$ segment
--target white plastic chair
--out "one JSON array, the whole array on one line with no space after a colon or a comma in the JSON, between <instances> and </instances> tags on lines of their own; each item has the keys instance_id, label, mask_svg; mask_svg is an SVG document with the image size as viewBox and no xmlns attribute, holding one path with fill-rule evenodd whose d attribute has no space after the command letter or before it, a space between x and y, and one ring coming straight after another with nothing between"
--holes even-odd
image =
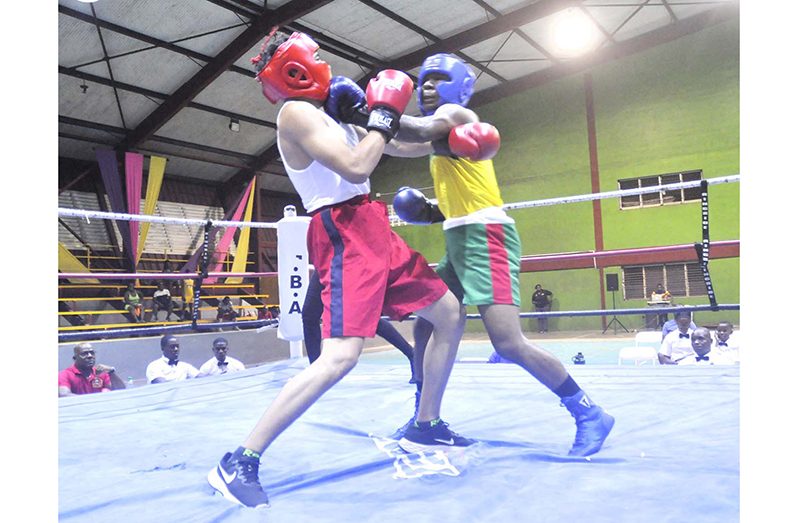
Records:
<instances>
[{"instance_id":1,"label":"white plastic chair","mask_svg":"<svg viewBox=\"0 0 798 523\"><path fill-rule=\"evenodd\" d=\"M625 361L633 362L637 366L643 365L649 362L655 366L658 362L657 350L655 348L648 346L631 346L629 347L625 347L620 350L618 356L618 365L623 365Z\"/></svg>"},{"instance_id":2,"label":"white plastic chair","mask_svg":"<svg viewBox=\"0 0 798 523\"><path fill-rule=\"evenodd\" d=\"M635 334L635 347L650 346L658 348L660 347L662 340L662 333L659 329L655 331L641 331Z\"/></svg>"}]
</instances>

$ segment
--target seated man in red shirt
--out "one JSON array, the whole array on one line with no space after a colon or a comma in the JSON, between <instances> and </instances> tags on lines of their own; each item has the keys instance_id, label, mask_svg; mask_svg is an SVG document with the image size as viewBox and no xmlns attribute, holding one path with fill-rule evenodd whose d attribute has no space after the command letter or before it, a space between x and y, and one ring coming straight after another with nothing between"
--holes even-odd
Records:
<instances>
[{"instance_id":1,"label":"seated man in red shirt","mask_svg":"<svg viewBox=\"0 0 798 523\"><path fill-rule=\"evenodd\" d=\"M95 351L90 343L81 343L75 346L73 358L75 362L72 366L59 372L58 379L58 397L101 392L126 388L124 382L117 376L113 367L95 363Z\"/></svg>"}]
</instances>

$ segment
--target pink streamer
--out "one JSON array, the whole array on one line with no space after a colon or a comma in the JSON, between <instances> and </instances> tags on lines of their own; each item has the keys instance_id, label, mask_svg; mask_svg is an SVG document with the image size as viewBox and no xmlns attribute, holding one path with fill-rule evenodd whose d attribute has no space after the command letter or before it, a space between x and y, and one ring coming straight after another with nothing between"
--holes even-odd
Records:
<instances>
[{"instance_id":1,"label":"pink streamer","mask_svg":"<svg viewBox=\"0 0 798 523\"><path fill-rule=\"evenodd\" d=\"M237 229L236 227L225 227L222 237L216 247L210 264L209 272L221 272L223 259L225 254L228 250L231 242ZM248 195L250 194L252 185L256 179L253 178L244 193L233 216L229 221L240 221L244 213L248 200ZM215 283L218 278L206 278L202 283Z\"/></svg>"},{"instance_id":2,"label":"pink streamer","mask_svg":"<svg viewBox=\"0 0 798 523\"><path fill-rule=\"evenodd\" d=\"M140 214L143 171L143 155L136 153L127 152L125 155L125 171L128 214ZM139 223L131 220L129 224L131 238L133 258L135 260L138 249L139 233Z\"/></svg>"}]
</instances>

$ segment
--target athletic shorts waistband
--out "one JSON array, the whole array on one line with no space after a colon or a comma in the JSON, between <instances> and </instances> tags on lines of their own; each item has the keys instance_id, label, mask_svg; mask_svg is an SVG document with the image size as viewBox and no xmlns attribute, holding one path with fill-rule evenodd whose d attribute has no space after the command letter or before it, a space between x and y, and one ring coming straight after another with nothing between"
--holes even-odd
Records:
<instances>
[{"instance_id":1,"label":"athletic shorts waistband","mask_svg":"<svg viewBox=\"0 0 798 523\"><path fill-rule=\"evenodd\" d=\"M313 216L326 210L349 205L355 206L371 202L369 194L361 194L353 197L347 200L333 204L321 207L313 211L309 212L310 216Z\"/></svg>"}]
</instances>

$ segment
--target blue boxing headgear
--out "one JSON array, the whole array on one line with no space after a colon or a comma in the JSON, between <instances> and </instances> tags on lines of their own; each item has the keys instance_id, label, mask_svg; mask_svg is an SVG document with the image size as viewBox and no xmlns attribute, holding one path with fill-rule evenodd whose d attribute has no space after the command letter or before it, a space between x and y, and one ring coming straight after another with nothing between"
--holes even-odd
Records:
<instances>
[{"instance_id":1,"label":"blue boxing headgear","mask_svg":"<svg viewBox=\"0 0 798 523\"><path fill-rule=\"evenodd\" d=\"M440 99L440 105L447 103L452 103L463 106L467 105L474 91L476 76L470 66L451 54L439 53L426 58L421 67L418 78L417 95L418 104L422 114L426 116L431 114L435 111L426 111L422 104L422 86L427 76L431 73L440 73L449 76L449 81L439 82L436 89Z\"/></svg>"}]
</instances>

